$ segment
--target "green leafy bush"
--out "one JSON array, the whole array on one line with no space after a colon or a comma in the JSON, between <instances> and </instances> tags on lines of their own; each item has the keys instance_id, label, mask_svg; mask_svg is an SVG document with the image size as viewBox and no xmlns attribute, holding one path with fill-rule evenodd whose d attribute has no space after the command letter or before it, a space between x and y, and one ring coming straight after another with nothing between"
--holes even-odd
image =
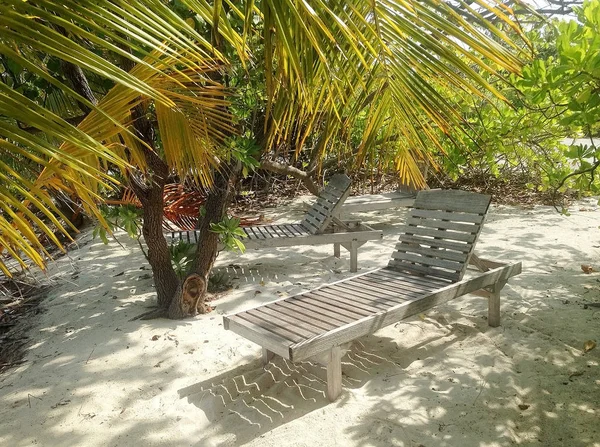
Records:
<instances>
[{"instance_id":1,"label":"green leafy bush","mask_svg":"<svg viewBox=\"0 0 600 447\"><path fill-rule=\"evenodd\" d=\"M170 245L169 248L171 262L177 276L181 279L184 277L188 270L189 265L193 261L196 248L196 244L180 240L178 243Z\"/></svg>"},{"instance_id":2,"label":"green leafy bush","mask_svg":"<svg viewBox=\"0 0 600 447\"><path fill-rule=\"evenodd\" d=\"M112 233L116 229L123 229L131 238L138 239L141 235L141 231L143 211L132 205L122 205L118 206L104 206L100 208L102 214ZM99 237L106 244L108 243L107 230L104 226L98 224L93 231L93 238Z\"/></svg>"},{"instance_id":3,"label":"green leafy bush","mask_svg":"<svg viewBox=\"0 0 600 447\"><path fill-rule=\"evenodd\" d=\"M224 245L227 250L238 250L243 254L245 251L245 247L241 240L241 238L247 237L240 225L240 220L234 217L226 216L221 222L215 223L211 223L210 228L211 230L219 235L220 242Z\"/></svg>"}]
</instances>

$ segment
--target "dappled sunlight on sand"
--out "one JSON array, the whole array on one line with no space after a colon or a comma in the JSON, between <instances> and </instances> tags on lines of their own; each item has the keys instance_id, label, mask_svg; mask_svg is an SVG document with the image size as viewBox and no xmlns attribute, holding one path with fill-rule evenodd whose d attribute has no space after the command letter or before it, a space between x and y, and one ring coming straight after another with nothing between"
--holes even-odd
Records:
<instances>
[{"instance_id":1,"label":"dappled sunlight on sand","mask_svg":"<svg viewBox=\"0 0 600 447\"><path fill-rule=\"evenodd\" d=\"M277 357L264 367L260 358L260 347L222 328L222 315L308 290L324 283L350 277L347 253L337 260L329 246L251 250L242 256L222 252L213 271L233 287L211 303L216 309L212 313L183 321L129 321L155 304L151 273L135 242L120 235L124 246L100 244L85 233L79 240L79 248L51 265L49 276L63 280L61 286L51 290L33 327L26 363L0 377L0 446L42 445L129 446L148 445L190 446L298 446L505 447L520 445L600 447L600 348L583 354L583 342L598 337L600 312L588 304L600 302L600 273L584 274L579 266L585 262L600 270L600 211L575 212L567 218L544 206L531 209L493 207L478 244L478 253L485 258L523 262L523 273L511 280L502 293L502 326L488 328L486 298L471 294L355 341L342 361L343 393L334 404L326 399L326 368L310 361L294 364ZM365 244L359 252L359 273L385 265L404 217L404 210L388 210L356 216L384 230L384 241ZM297 220L303 209L297 202L286 208L267 212L268 219L280 213L288 222Z\"/></svg>"}]
</instances>

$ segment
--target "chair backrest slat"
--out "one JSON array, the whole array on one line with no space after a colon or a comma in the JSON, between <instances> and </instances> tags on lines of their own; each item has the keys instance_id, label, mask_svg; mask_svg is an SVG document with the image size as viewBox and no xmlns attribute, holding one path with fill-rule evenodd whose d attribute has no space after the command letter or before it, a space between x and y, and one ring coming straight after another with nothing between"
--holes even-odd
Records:
<instances>
[{"instance_id":1,"label":"chair backrest slat","mask_svg":"<svg viewBox=\"0 0 600 447\"><path fill-rule=\"evenodd\" d=\"M318 234L324 232L331 222L332 218L337 214L350 192L351 179L344 174L336 174L330 180L306 214L302 222L302 226L308 230L312 234Z\"/></svg>"},{"instance_id":2,"label":"chair backrest slat","mask_svg":"<svg viewBox=\"0 0 600 447\"><path fill-rule=\"evenodd\" d=\"M419 192L388 267L397 270L441 278L454 282L462 279L481 230L491 199L489 195L453 190L429 190Z\"/></svg>"}]
</instances>

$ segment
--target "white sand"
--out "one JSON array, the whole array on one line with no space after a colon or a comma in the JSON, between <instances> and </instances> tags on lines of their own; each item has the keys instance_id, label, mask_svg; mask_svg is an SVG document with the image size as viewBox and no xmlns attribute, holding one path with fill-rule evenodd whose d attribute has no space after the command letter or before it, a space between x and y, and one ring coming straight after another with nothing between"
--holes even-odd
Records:
<instances>
[{"instance_id":1,"label":"white sand","mask_svg":"<svg viewBox=\"0 0 600 447\"><path fill-rule=\"evenodd\" d=\"M470 295L358 340L343 361L344 390L339 400L330 405L325 396L324 368L308 363L292 365L279 359L264 369L260 360L260 347L222 328L222 315L348 276L348 254L343 252L341 261L332 257L332 246L254 251L243 256L224 254L218 259L216 271L231 276L235 288L217 299L215 312L185 321L127 321L152 305L154 294L148 268L134 241L121 237L125 249L112 242L108 247L86 234L80 238L80 248L51 266L51 274L61 274L66 282L50 292L31 332L32 344L25 364L0 376L0 446L130 446L153 445L180 446L467 446L488 447L522 445L547 446L600 446L600 346L583 355L583 343L590 338L600 342L600 308L582 308L585 303L600 302L600 273L584 274L579 266L585 262L600 270L600 211L591 202L574 207L571 217L560 216L549 208L493 207L479 243L477 253L490 259L523 260L523 274L512 279L503 292L501 328L487 327L485 298ZM383 215L372 213L359 216L385 229L384 241L364 245L359 253L360 271L385 265L404 214L403 210L391 210ZM292 207L270 211L293 221L301 214L298 200Z\"/></svg>"}]
</instances>

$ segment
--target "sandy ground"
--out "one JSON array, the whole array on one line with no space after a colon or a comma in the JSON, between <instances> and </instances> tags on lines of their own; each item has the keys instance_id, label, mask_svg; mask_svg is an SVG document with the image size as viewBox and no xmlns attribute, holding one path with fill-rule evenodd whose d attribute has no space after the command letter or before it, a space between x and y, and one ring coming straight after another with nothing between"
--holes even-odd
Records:
<instances>
[{"instance_id":1,"label":"sandy ground","mask_svg":"<svg viewBox=\"0 0 600 447\"><path fill-rule=\"evenodd\" d=\"M124 247L92 240L90 234L81 235L78 249L51 265L49 274L62 277L62 284L51 291L31 333L32 342L25 364L0 376L0 445L5 446L383 446L427 447L438 446L600 446L600 346L584 354L584 341L594 339L600 343L600 308L586 305L600 302L600 273L583 274L580 264L590 264L600 271L600 211L592 200L574 207L571 217L560 216L549 208L493 207L478 245L478 254L493 259L523 262L523 274L512 279L503 292L501 328L488 328L486 299L471 294L357 341L343 361L343 395L333 404L325 398L325 369L309 362L293 365L279 359L262 368L260 347L222 328L222 315L315 287L323 283L349 276L347 252L336 261L329 246L253 251L242 256L227 254L218 257L216 273L232 281L234 288L215 301L216 311L187 321L128 321L153 303L154 294L148 268L135 243L122 236ZM359 272L385 265L394 244L405 210L391 210L357 216L384 229L384 241L366 244L359 253ZM285 222L293 221L302 214L298 200L290 206L269 211Z\"/></svg>"}]
</instances>

